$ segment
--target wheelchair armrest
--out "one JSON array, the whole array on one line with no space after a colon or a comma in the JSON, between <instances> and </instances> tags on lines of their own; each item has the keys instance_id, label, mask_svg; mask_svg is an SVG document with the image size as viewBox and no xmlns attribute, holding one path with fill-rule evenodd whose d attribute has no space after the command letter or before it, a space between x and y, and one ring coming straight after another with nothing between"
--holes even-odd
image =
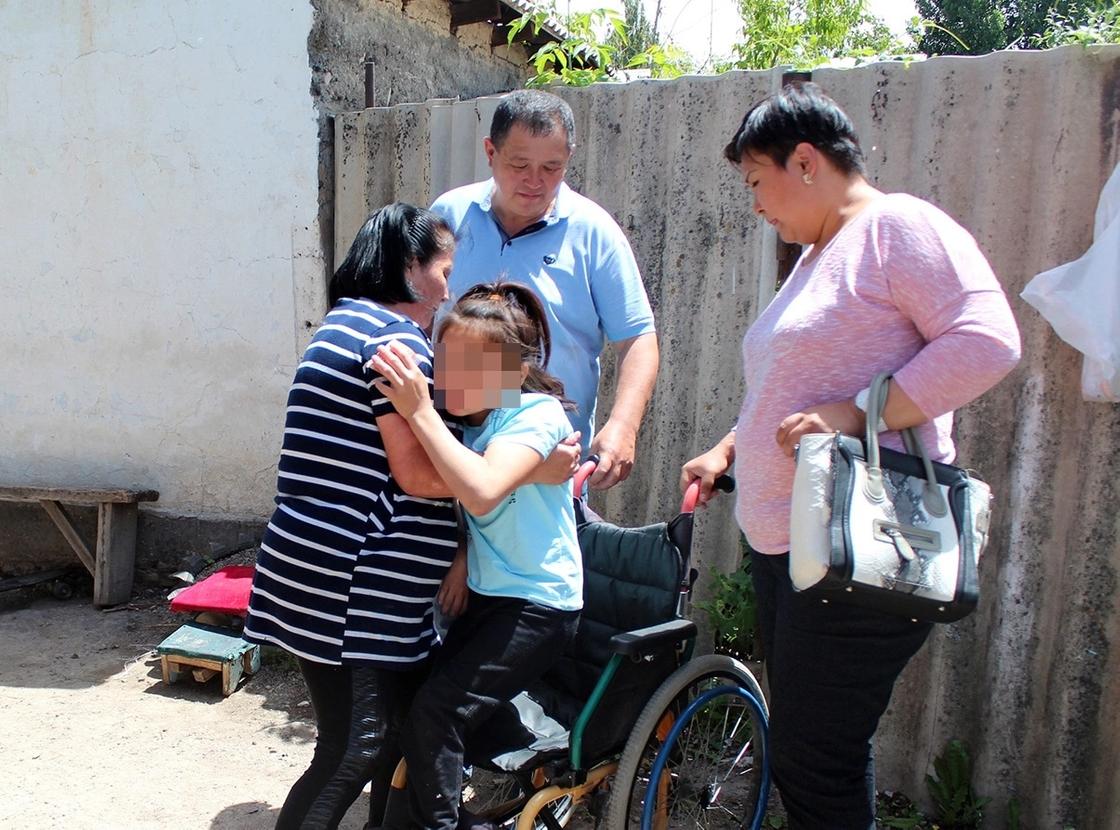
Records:
<instances>
[{"instance_id":1,"label":"wheelchair armrest","mask_svg":"<svg viewBox=\"0 0 1120 830\"><path fill-rule=\"evenodd\" d=\"M693 621L685 619L678 619L638 630L619 633L611 638L610 645L613 652L625 657L638 658L654 653L666 644L679 642L697 636L697 627Z\"/></svg>"}]
</instances>

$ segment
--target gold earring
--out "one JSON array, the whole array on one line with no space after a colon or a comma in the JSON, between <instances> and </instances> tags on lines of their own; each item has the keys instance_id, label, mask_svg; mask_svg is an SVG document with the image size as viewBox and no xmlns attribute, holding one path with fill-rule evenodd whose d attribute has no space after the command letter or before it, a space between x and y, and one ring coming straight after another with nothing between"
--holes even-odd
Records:
<instances>
[{"instance_id":1,"label":"gold earring","mask_svg":"<svg viewBox=\"0 0 1120 830\"><path fill-rule=\"evenodd\" d=\"M811 176L808 172L804 172L802 177L802 181L807 185L810 185L814 182Z\"/></svg>"}]
</instances>

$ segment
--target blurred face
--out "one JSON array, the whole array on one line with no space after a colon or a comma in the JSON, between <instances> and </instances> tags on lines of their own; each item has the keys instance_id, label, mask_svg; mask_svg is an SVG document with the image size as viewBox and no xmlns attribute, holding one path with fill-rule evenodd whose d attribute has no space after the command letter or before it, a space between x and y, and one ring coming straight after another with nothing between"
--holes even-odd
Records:
<instances>
[{"instance_id":1,"label":"blurred face","mask_svg":"<svg viewBox=\"0 0 1120 830\"><path fill-rule=\"evenodd\" d=\"M563 128L559 126L548 135L534 135L522 125L514 124L498 147L488 137L484 139L484 146L496 185L493 203L501 218L511 218L520 223L530 224L544 217L555 199L564 177L571 154L568 148L568 138Z\"/></svg>"},{"instance_id":2,"label":"blurred face","mask_svg":"<svg viewBox=\"0 0 1120 830\"><path fill-rule=\"evenodd\" d=\"M426 330L431 327L436 311L443 302L448 299L448 282L453 260L453 251L440 251L425 265L415 261L406 268L405 278L417 299L411 306L411 316L420 327Z\"/></svg>"},{"instance_id":3,"label":"blurred face","mask_svg":"<svg viewBox=\"0 0 1120 830\"><path fill-rule=\"evenodd\" d=\"M463 418L470 424L480 424L492 408L517 407L520 403L521 387L527 370L523 365L518 347L512 344L496 343L471 327L452 324L447 327L435 349L435 404L453 416Z\"/></svg>"},{"instance_id":4,"label":"blurred face","mask_svg":"<svg viewBox=\"0 0 1120 830\"><path fill-rule=\"evenodd\" d=\"M810 189L802 179L803 169L797 153L793 153L783 167L766 155L752 156L745 153L737 166L747 187L751 190L754 211L772 225L786 243L813 244L816 240L811 214Z\"/></svg>"}]
</instances>

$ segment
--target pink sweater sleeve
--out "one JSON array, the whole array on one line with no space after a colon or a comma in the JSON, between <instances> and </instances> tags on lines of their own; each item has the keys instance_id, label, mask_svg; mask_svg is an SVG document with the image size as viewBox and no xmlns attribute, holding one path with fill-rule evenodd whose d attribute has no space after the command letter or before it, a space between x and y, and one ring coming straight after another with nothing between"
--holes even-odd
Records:
<instances>
[{"instance_id":1,"label":"pink sweater sleeve","mask_svg":"<svg viewBox=\"0 0 1120 830\"><path fill-rule=\"evenodd\" d=\"M908 213L904 222L898 214L885 213L877 222L877 247L893 303L916 327L927 344L894 375L896 383L930 419L969 403L993 386L1018 363L1021 339L1005 294L987 261L969 233L934 206L919 202L922 208Z\"/></svg>"}]
</instances>

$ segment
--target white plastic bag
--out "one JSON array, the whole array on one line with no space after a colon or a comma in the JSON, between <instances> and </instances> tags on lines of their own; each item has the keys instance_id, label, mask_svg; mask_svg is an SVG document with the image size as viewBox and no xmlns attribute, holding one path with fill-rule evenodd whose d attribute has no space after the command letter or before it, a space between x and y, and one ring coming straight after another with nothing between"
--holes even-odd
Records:
<instances>
[{"instance_id":1,"label":"white plastic bag","mask_svg":"<svg viewBox=\"0 0 1120 830\"><path fill-rule=\"evenodd\" d=\"M1085 400L1120 402L1120 164L1102 189L1095 217L1093 244L1081 258L1034 276L1020 295L1041 313L1062 339L1083 353L1082 393Z\"/></svg>"}]
</instances>

